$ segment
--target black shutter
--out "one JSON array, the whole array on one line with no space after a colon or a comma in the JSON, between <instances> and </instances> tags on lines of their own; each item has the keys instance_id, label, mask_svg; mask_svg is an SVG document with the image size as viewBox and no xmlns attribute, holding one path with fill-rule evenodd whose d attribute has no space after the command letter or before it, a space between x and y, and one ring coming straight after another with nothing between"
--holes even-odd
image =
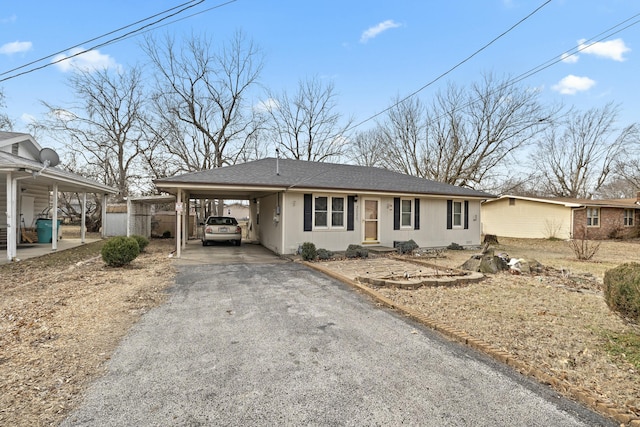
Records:
<instances>
[{"instance_id":1,"label":"black shutter","mask_svg":"<svg viewBox=\"0 0 640 427\"><path fill-rule=\"evenodd\" d=\"M447 229L452 229L453 227L452 221L453 205L453 201L451 200L447 200L447 220L446 218L447 224Z\"/></svg>"},{"instance_id":2,"label":"black shutter","mask_svg":"<svg viewBox=\"0 0 640 427\"><path fill-rule=\"evenodd\" d=\"M414 204L414 229L419 231L420 227L420 199L416 198Z\"/></svg>"},{"instance_id":3,"label":"black shutter","mask_svg":"<svg viewBox=\"0 0 640 427\"><path fill-rule=\"evenodd\" d=\"M304 194L304 231L312 231L312 194Z\"/></svg>"},{"instance_id":4,"label":"black shutter","mask_svg":"<svg viewBox=\"0 0 640 427\"><path fill-rule=\"evenodd\" d=\"M353 231L354 229L354 207L355 197L353 196L348 196L347 199L347 231Z\"/></svg>"},{"instance_id":5,"label":"black shutter","mask_svg":"<svg viewBox=\"0 0 640 427\"><path fill-rule=\"evenodd\" d=\"M469 203L468 201L464 201L464 229L468 229L469 227Z\"/></svg>"},{"instance_id":6,"label":"black shutter","mask_svg":"<svg viewBox=\"0 0 640 427\"><path fill-rule=\"evenodd\" d=\"M394 230L399 230L400 228L400 198L394 198Z\"/></svg>"}]
</instances>

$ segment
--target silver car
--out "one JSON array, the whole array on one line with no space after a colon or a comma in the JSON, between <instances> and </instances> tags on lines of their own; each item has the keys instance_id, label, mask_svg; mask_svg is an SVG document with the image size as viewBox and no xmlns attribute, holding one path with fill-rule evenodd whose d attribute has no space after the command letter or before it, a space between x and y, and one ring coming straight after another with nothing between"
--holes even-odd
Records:
<instances>
[{"instance_id":1,"label":"silver car","mask_svg":"<svg viewBox=\"0 0 640 427\"><path fill-rule=\"evenodd\" d=\"M232 217L210 216L201 225L203 226L202 241L203 246L207 246L212 242L221 242L230 241L239 246L241 243L242 230L236 219Z\"/></svg>"}]
</instances>

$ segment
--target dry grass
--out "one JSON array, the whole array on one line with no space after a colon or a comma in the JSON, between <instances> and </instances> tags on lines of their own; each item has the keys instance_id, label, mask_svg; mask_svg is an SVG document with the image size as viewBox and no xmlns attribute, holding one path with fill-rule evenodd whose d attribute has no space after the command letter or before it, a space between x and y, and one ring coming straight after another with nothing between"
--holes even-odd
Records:
<instances>
[{"instance_id":1,"label":"dry grass","mask_svg":"<svg viewBox=\"0 0 640 427\"><path fill-rule=\"evenodd\" d=\"M640 416L640 383L638 358L640 354L638 328L626 323L608 309L601 292L602 279L606 270L625 262L640 261L640 242L605 241L591 261L577 261L567 242L542 240L519 240L502 238L496 247L496 253L502 252L518 258L532 258L553 269L542 275L532 276L528 275L516 276L501 272L479 283L464 287L444 288L422 288L417 290L377 289L384 295L396 302L423 313L443 324L455 327L489 343L571 387L588 393L595 399L635 416ZM446 257L435 261L443 266L458 267L476 251L448 251Z\"/></svg>"}]
</instances>

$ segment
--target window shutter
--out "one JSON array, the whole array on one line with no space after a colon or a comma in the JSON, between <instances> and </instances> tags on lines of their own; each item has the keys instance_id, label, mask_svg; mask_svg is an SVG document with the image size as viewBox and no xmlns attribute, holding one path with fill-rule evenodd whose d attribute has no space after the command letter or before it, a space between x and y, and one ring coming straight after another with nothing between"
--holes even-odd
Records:
<instances>
[{"instance_id":1,"label":"window shutter","mask_svg":"<svg viewBox=\"0 0 640 427\"><path fill-rule=\"evenodd\" d=\"M451 200L447 200L447 220L446 218L447 224L447 229L452 229L453 227L452 219L453 207L453 201Z\"/></svg>"},{"instance_id":2,"label":"window shutter","mask_svg":"<svg viewBox=\"0 0 640 427\"><path fill-rule=\"evenodd\" d=\"M354 207L355 197L353 196L348 196L347 201L347 231L353 231L354 229Z\"/></svg>"},{"instance_id":3,"label":"window shutter","mask_svg":"<svg viewBox=\"0 0 640 427\"><path fill-rule=\"evenodd\" d=\"M394 198L394 230L399 230L400 228L400 198Z\"/></svg>"},{"instance_id":4,"label":"window shutter","mask_svg":"<svg viewBox=\"0 0 640 427\"><path fill-rule=\"evenodd\" d=\"M464 201L464 229L468 229L469 227L469 203L468 201Z\"/></svg>"},{"instance_id":5,"label":"window shutter","mask_svg":"<svg viewBox=\"0 0 640 427\"><path fill-rule=\"evenodd\" d=\"M312 231L312 194L304 194L304 231Z\"/></svg>"},{"instance_id":6,"label":"window shutter","mask_svg":"<svg viewBox=\"0 0 640 427\"><path fill-rule=\"evenodd\" d=\"M419 231L420 227L420 199L416 198L414 202L414 229Z\"/></svg>"}]
</instances>

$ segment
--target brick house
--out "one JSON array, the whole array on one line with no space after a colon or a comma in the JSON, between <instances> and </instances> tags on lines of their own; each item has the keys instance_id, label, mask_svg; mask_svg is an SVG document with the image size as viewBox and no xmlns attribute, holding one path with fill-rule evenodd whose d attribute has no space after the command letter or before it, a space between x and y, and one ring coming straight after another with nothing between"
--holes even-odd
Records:
<instances>
[{"instance_id":1,"label":"brick house","mask_svg":"<svg viewBox=\"0 0 640 427\"><path fill-rule=\"evenodd\" d=\"M586 237L595 240L640 237L640 192L639 197L632 199L605 199L597 200L585 199L528 197L507 195L494 199L489 199L482 203L483 233L504 237L527 238L556 238L565 239Z\"/></svg>"}]
</instances>

